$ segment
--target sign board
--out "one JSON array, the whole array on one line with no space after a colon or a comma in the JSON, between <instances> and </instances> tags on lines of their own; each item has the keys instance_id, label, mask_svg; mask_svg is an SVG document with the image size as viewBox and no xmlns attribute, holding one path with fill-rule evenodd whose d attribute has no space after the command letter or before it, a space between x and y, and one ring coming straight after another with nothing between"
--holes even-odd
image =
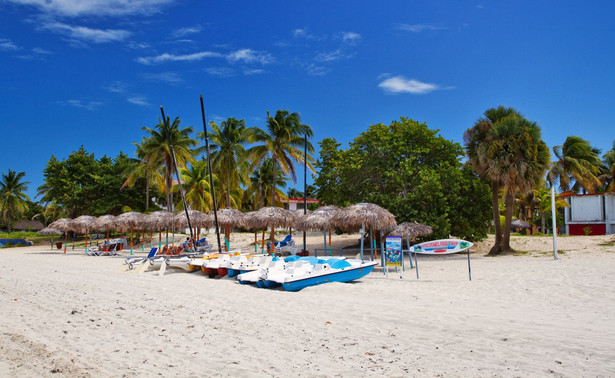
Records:
<instances>
[{"instance_id":1,"label":"sign board","mask_svg":"<svg viewBox=\"0 0 615 378\"><path fill-rule=\"evenodd\" d=\"M394 236L388 236L385 240L385 266L401 266L402 252L402 238Z\"/></svg>"},{"instance_id":2,"label":"sign board","mask_svg":"<svg viewBox=\"0 0 615 378\"><path fill-rule=\"evenodd\" d=\"M417 244L411 247L412 251L419 254L449 254L461 252L466 250L473 246L472 243L464 240L456 239L443 239L441 240L436 240Z\"/></svg>"}]
</instances>

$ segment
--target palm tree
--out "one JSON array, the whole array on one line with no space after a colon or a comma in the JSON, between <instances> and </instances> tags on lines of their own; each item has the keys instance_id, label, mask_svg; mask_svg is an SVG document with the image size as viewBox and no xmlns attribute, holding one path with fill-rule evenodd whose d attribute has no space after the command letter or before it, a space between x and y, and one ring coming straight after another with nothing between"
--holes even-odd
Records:
<instances>
[{"instance_id":1,"label":"palm tree","mask_svg":"<svg viewBox=\"0 0 615 378\"><path fill-rule=\"evenodd\" d=\"M517 192L515 200L516 208L516 218L529 222L531 229L532 234L533 232L533 217L537 207L539 203L535 196L535 189L527 192Z\"/></svg>"},{"instance_id":2,"label":"palm tree","mask_svg":"<svg viewBox=\"0 0 615 378\"><path fill-rule=\"evenodd\" d=\"M255 128L246 128L244 119L238 120L232 117L222 121L219 127L215 122L210 123L213 131L209 133L209 137L212 142L212 169L218 176L224 184L223 196L219 197L225 201L220 204L221 208L225 207L230 208L241 208L241 204L235 203L231 200L231 194L242 185L247 184L249 180L248 173L249 168L245 146L247 144L250 137L256 130Z\"/></svg>"},{"instance_id":3,"label":"palm tree","mask_svg":"<svg viewBox=\"0 0 615 378\"><path fill-rule=\"evenodd\" d=\"M274 180L273 167L273 162L271 158L267 158L263 162L261 166L254 172L250 178L251 183L247 190L246 195L253 198L253 210L256 210L261 207L265 207L269 205L267 199L274 196L271 195L273 188L272 184ZM275 190L278 198L285 198L285 196L281 189L285 187L287 179L278 169L278 172L275 176Z\"/></svg>"},{"instance_id":4,"label":"palm tree","mask_svg":"<svg viewBox=\"0 0 615 378\"><path fill-rule=\"evenodd\" d=\"M499 201L501 189L505 182L499 177L488 174L491 166L491 162L484 152L483 146L488 145L492 142L491 132L497 124L509 117L521 117L520 113L513 108L509 107L499 106L500 107L487 109L484 113L484 117L478 119L474 126L464 133L464 141L469 160L475 173L485 179L490 183L492 194L493 221L495 230L495 243L490 252L496 253L500 250L503 237L500 219Z\"/></svg>"},{"instance_id":5,"label":"palm tree","mask_svg":"<svg viewBox=\"0 0 615 378\"><path fill-rule=\"evenodd\" d=\"M169 134L172 143L178 168L185 168L187 164L195 161L194 156L201 150L193 148L199 143L190 137L193 130L192 126L180 129L181 120L177 116L171 124L169 115L164 123L162 120L153 128L145 127L141 128L146 131L149 135L141 144L143 151L142 160L148 162L150 169L158 170L163 167L163 180L165 184L164 190L166 194L167 208L171 212L173 209L173 163L168 138Z\"/></svg>"},{"instance_id":6,"label":"palm tree","mask_svg":"<svg viewBox=\"0 0 615 378\"><path fill-rule=\"evenodd\" d=\"M7 174L2 173L2 178L0 181L0 212L2 215L2 219L6 222L9 234L11 231L11 221L17 218L17 216L24 213L28 208L27 201L31 200L24 192L28 189L27 185L30 183L21 179L26 175L23 171L18 173L10 169L9 169Z\"/></svg>"},{"instance_id":7,"label":"palm tree","mask_svg":"<svg viewBox=\"0 0 615 378\"><path fill-rule=\"evenodd\" d=\"M605 192L615 192L615 140L613 143L613 147L610 151L606 152L603 156L603 164L602 168L603 174L599 177L603 183L604 188Z\"/></svg>"},{"instance_id":8,"label":"palm tree","mask_svg":"<svg viewBox=\"0 0 615 378\"><path fill-rule=\"evenodd\" d=\"M207 164L203 161L196 161L187 167L181 170L182 179L185 191L186 191L185 195L186 201L190 208L206 213L212 210L213 206L213 202L207 169ZM183 209L183 204L181 201L178 207ZM218 178L214 176L214 185Z\"/></svg>"},{"instance_id":9,"label":"palm tree","mask_svg":"<svg viewBox=\"0 0 615 378\"><path fill-rule=\"evenodd\" d=\"M537 206L536 208L541 220L541 231L544 235L546 232L546 215L552 211L551 207L552 207L551 193L550 189L543 185L542 186L534 190L534 196L537 202ZM556 195L555 202L555 206L557 210L564 207L568 207L569 205L565 200L558 195Z\"/></svg>"},{"instance_id":10,"label":"palm tree","mask_svg":"<svg viewBox=\"0 0 615 378\"><path fill-rule=\"evenodd\" d=\"M511 221L514 210L514 198L517 191L529 191L541 183L549 165L550 154L548 148L542 139L540 127L536 123L519 116L509 116L496 123L489 133L487 138L489 142L478 146L478 155L485 157L489 163L485 172L486 177L493 181L503 182L505 189L505 202L506 206L505 217L505 223L501 245L499 249L491 249L490 254L498 254L512 251L510 244Z\"/></svg>"},{"instance_id":11,"label":"palm tree","mask_svg":"<svg viewBox=\"0 0 615 378\"><path fill-rule=\"evenodd\" d=\"M162 174L158 168L145 159L146 153L144 146L147 141L144 136L140 143L132 142L136 147L136 155L139 159L131 159L134 161L134 165L126 170L123 174L127 178L121 188L129 187L133 187L139 179L144 178L146 183L146 196L145 211L147 212L149 205L149 200L150 186L153 182L161 192L165 192L165 183Z\"/></svg>"},{"instance_id":12,"label":"palm tree","mask_svg":"<svg viewBox=\"0 0 615 378\"><path fill-rule=\"evenodd\" d=\"M305 138L313 137L313 132L310 126L302 124L298 113L291 113L287 110L277 110L274 118L267 110L267 132L260 129L256 128L250 138L250 142L264 143L251 148L249 152L253 162L257 165L261 163L267 156L271 157L273 165L272 172L278 172L278 166L282 173L291 175L292 180L296 183L296 174L294 162L304 162L304 148ZM315 173L312 163L314 160L311 155L315 151L311 143L307 142L308 159L307 166ZM272 176L272 206L275 206L276 184L277 179Z\"/></svg>"},{"instance_id":13,"label":"palm tree","mask_svg":"<svg viewBox=\"0 0 615 378\"><path fill-rule=\"evenodd\" d=\"M581 189L590 193L594 193L597 187L601 186L601 182L597 177L600 173L601 162L598 156L598 151L592 148L589 142L577 136L568 136L563 145L553 147L553 151L557 160L553 162L547 176L547 180L553 185L558 180L561 191L567 191L572 190L577 192ZM574 181L574 185L570 184Z\"/></svg>"}]
</instances>

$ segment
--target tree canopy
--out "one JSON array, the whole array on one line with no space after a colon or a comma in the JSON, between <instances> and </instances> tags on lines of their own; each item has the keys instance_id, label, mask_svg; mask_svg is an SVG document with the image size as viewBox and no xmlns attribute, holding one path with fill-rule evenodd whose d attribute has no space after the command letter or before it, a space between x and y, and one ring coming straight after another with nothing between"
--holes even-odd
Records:
<instances>
[{"instance_id":1,"label":"tree canopy","mask_svg":"<svg viewBox=\"0 0 615 378\"><path fill-rule=\"evenodd\" d=\"M54 155L50 158L44 171L44 183L38 189L38 195L42 195L42 202L51 203L64 209L64 214L71 217L75 217L86 214L90 215L119 214L124 205L138 211L144 211L146 194L145 186L145 180L136 180L135 186L119 190L124 182L123 173L136 163L122 153L113 159L105 156L97 160L93 154L89 153L81 146L78 150L71 153L67 158L60 161Z\"/></svg>"},{"instance_id":2,"label":"tree canopy","mask_svg":"<svg viewBox=\"0 0 615 378\"><path fill-rule=\"evenodd\" d=\"M334 138L326 138L321 142L320 158L316 164L319 171L315 179L319 200L329 205L346 206L352 203L371 202L386 208L396 216L397 222L416 221L431 225L435 231L433 237L446 237L453 235L474 241L485 238L491 216L489 187L468 169L464 169L460 159L464 156L462 146L438 135L438 130L431 130L425 125L404 117L398 121L394 121L388 126L381 124L372 125L351 142L348 149L339 149L340 145Z\"/></svg>"}]
</instances>

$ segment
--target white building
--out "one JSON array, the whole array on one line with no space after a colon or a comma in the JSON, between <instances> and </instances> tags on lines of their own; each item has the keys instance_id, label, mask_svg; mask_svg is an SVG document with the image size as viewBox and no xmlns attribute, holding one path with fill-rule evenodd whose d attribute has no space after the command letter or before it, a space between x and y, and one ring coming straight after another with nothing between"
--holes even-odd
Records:
<instances>
[{"instance_id":1,"label":"white building","mask_svg":"<svg viewBox=\"0 0 615 378\"><path fill-rule=\"evenodd\" d=\"M303 199L299 199L287 198L289 199L284 199L282 200L284 204L284 209L292 211L299 210L303 210L304 208L304 201ZM318 203L318 199L307 199L306 201L308 206L313 203Z\"/></svg>"},{"instance_id":2,"label":"white building","mask_svg":"<svg viewBox=\"0 0 615 378\"><path fill-rule=\"evenodd\" d=\"M566 233L570 235L602 235L615 233L615 193L600 194L570 195L563 194L562 197L569 203L570 207L564 208L566 229Z\"/></svg>"}]
</instances>

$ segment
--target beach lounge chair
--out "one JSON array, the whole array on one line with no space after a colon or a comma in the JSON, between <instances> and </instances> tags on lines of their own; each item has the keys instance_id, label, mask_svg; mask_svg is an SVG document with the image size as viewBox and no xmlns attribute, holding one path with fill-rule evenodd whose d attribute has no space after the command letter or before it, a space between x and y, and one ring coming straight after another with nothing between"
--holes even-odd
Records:
<instances>
[{"instance_id":1,"label":"beach lounge chair","mask_svg":"<svg viewBox=\"0 0 615 378\"><path fill-rule=\"evenodd\" d=\"M277 250L282 247L289 246L294 246L294 240L292 240L292 235L288 234L282 241L275 241L274 244L274 248ZM271 243L269 240L267 243L267 251L270 252L271 250Z\"/></svg>"}]
</instances>

